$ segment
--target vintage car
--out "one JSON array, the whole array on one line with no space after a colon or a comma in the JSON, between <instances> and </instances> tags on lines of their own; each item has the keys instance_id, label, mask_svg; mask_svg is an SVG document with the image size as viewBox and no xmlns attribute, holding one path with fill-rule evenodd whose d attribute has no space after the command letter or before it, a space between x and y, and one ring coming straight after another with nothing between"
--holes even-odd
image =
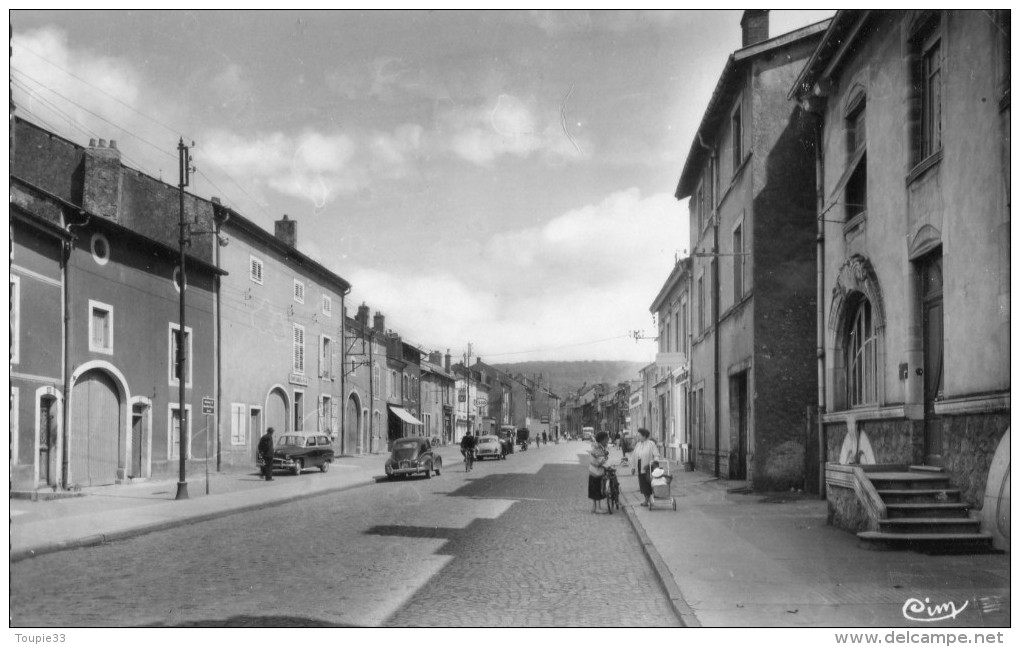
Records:
<instances>
[{"instance_id":1,"label":"vintage car","mask_svg":"<svg viewBox=\"0 0 1020 647\"><path fill-rule=\"evenodd\" d=\"M431 478L433 469L438 477L442 468L442 457L435 453L429 438L420 437L396 439L393 443L390 457L385 464L385 471L387 478L392 479L398 476L404 477L416 474L423 474L427 478Z\"/></svg>"},{"instance_id":2,"label":"vintage car","mask_svg":"<svg viewBox=\"0 0 1020 647\"><path fill-rule=\"evenodd\" d=\"M476 444L476 460L482 460L488 458L493 458L498 460L505 457L502 444L499 438L494 435L483 435L478 437Z\"/></svg>"},{"instance_id":3,"label":"vintage car","mask_svg":"<svg viewBox=\"0 0 1020 647\"><path fill-rule=\"evenodd\" d=\"M318 467L322 472L326 472L335 458L335 453L330 439L325 433L305 432L286 432L279 437L274 445L273 470L289 470L295 475L299 475L303 469Z\"/></svg>"}]
</instances>

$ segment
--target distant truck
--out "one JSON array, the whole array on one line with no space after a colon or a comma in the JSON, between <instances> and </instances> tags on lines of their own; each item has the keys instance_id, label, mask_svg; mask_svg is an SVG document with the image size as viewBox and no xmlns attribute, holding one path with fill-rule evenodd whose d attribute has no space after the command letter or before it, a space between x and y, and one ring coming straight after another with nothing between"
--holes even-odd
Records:
<instances>
[{"instance_id":1,"label":"distant truck","mask_svg":"<svg viewBox=\"0 0 1020 647\"><path fill-rule=\"evenodd\" d=\"M594 437L594 427L587 426L582 428L581 440L585 441L591 441Z\"/></svg>"}]
</instances>

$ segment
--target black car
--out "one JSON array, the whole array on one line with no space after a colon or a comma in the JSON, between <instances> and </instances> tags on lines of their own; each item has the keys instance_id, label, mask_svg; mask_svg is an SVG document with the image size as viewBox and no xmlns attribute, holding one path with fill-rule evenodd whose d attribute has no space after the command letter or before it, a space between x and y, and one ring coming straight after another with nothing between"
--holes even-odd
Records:
<instances>
[{"instance_id":1,"label":"black car","mask_svg":"<svg viewBox=\"0 0 1020 647\"><path fill-rule=\"evenodd\" d=\"M287 432L279 437L274 447L273 470L287 470L298 476L303 469L318 467L323 472L327 472L335 457L335 453L330 438L322 433ZM263 460L258 456L257 464L260 468Z\"/></svg>"},{"instance_id":2,"label":"black car","mask_svg":"<svg viewBox=\"0 0 1020 647\"><path fill-rule=\"evenodd\" d=\"M392 479L398 476L404 477L416 474L422 474L427 478L431 478L433 469L438 477L442 467L442 457L435 453L429 438L420 437L396 439L393 443L390 457L385 464L385 470L387 478Z\"/></svg>"}]
</instances>

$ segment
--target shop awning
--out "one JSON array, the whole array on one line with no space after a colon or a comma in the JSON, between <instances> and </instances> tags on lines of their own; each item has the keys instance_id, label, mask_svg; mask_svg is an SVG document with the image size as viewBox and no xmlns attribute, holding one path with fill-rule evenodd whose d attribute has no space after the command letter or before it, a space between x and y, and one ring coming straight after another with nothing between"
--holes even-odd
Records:
<instances>
[{"instance_id":1,"label":"shop awning","mask_svg":"<svg viewBox=\"0 0 1020 647\"><path fill-rule=\"evenodd\" d=\"M390 405L389 407L391 411L401 419L402 421L412 425L423 426L423 423L410 413L403 408L398 406Z\"/></svg>"}]
</instances>

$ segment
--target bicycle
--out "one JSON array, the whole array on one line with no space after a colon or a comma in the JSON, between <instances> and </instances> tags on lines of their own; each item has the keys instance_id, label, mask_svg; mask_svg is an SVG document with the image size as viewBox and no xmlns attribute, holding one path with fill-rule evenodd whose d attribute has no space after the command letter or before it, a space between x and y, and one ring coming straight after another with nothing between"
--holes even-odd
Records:
<instances>
[{"instance_id":1,"label":"bicycle","mask_svg":"<svg viewBox=\"0 0 1020 647\"><path fill-rule=\"evenodd\" d=\"M472 470L475 458L474 449L461 450L464 455L465 471L467 472Z\"/></svg>"},{"instance_id":2,"label":"bicycle","mask_svg":"<svg viewBox=\"0 0 1020 647\"><path fill-rule=\"evenodd\" d=\"M620 503L619 499L620 491L620 486L617 475L617 471L615 467L606 465L605 468L605 473L603 477L603 491L606 496L608 514L612 514L613 508L620 509Z\"/></svg>"}]
</instances>

